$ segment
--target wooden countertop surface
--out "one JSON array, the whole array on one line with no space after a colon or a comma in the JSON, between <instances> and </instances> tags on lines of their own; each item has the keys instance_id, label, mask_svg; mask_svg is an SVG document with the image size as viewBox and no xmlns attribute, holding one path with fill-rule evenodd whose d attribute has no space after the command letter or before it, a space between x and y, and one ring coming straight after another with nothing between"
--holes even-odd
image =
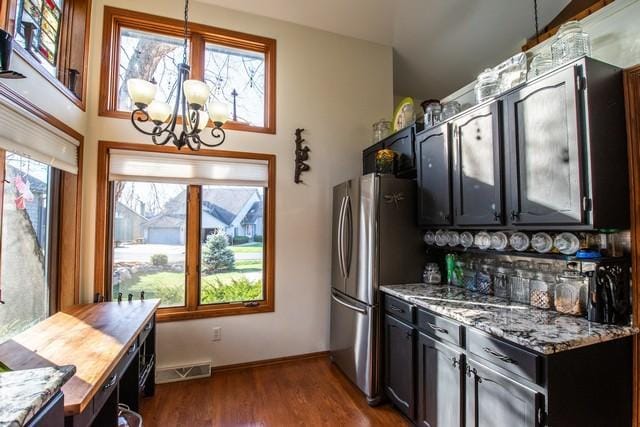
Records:
<instances>
[{"instance_id":1,"label":"wooden countertop surface","mask_svg":"<svg viewBox=\"0 0 640 427\"><path fill-rule=\"evenodd\" d=\"M112 302L78 305L57 313L0 345L0 360L13 370L17 370L51 366L76 365L76 374L63 386L65 415L74 415L83 411L141 331L144 326L152 317L160 302L157 298L143 301L123 302Z\"/></svg>"}]
</instances>

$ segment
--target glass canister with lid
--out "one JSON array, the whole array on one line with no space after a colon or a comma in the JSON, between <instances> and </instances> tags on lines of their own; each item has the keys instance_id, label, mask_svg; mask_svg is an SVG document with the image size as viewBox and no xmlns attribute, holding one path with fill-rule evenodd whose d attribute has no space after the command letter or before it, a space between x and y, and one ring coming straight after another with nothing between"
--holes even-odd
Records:
<instances>
[{"instance_id":1,"label":"glass canister with lid","mask_svg":"<svg viewBox=\"0 0 640 427\"><path fill-rule=\"evenodd\" d=\"M494 280L494 295L500 297L504 298L509 299L510 295L510 291L509 280L511 274L513 270L513 264L509 262L504 262L499 264L496 268L493 276Z\"/></svg>"},{"instance_id":2,"label":"glass canister with lid","mask_svg":"<svg viewBox=\"0 0 640 427\"><path fill-rule=\"evenodd\" d=\"M521 260L516 262L515 267L510 277L510 298L514 301L525 304L529 304L530 298L530 281L534 275L530 267L530 263L527 261Z\"/></svg>"},{"instance_id":3,"label":"glass canister with lid","mask_svg":"<svg viewBox=\"0 0 640 427\"><path fill-rule=\"evenodd\" d=\"M556 39L551 46L552 61L554 66L558 66L567 63L584 55L591 56L591 43L589 34L583 31L582 27L579 21L572 20L561 25L558 31Z\"/></svg>"},{"instance_id":4,"label":"glass canister with lid","mask_svg":"<svg viewBox=\"0 0 640 427\"><path fill-rule=\"evenodd\" d=\"M385 119L380 119L379 121L373 124L373 136L372 140L374 144L384 139L391 134L392 130L392 122Z\"/></svg>"},{"instance_id":5,"label":"glass canister with lid","mask_svg":"<svg viewBox=\"0 0 640 427\"><path fill-rule=\"evenodd\" d=\"M553 301L554 297L556 277L552 269L552 264L548 263L538 263L535 268L535 272L533 277L530 281L530 305L542 309L550 309L554 306Z\"/></svg>"},{"instance_id":6,"label":"glass canister with lid","mask_svg":"<svg viewBox=\"0 0 640 427\"><path fill-rule=\"evenodd\" d=\"M441 273L439 267L437 263L427 263L424 269L423 274L423 282L426 284L441 284Z\"/></svg>"},{"instance_id":7,"label":"glass canister with lid","mask_svg":"<svg viewBox=\"0 0 640 427\"><path fill-rule=\"evenodd\" d=\"M493 295L494 291L494 279L493 275L494 271L493 260L489 259L484 259L480 265L477 271L476 276L476 290L481 293L489 295Z\"/></svg>"},{"instance_id":8,"label":"glass canister with lid","mask_svg":"<svg viewBox=\"0 0 640 427\"><path fill-rule=\"evenodd\" d=\"M556 311L566 314L581 316L585 314L585 307L587 288L586 280L578 271L572 270L565 270L557 279L557 283L555 288L554 303Z\"/></svg>"},{"instance_id":9,"label":"glass canister with lid","mask_svg":"<svg viewBox=\"0 0 640 427\"><path fill-rule=\"evenodd\" d=\"M477 82L474 88L477 102L480 103L498 94L500 90L500 81L498 72L490 68L488 68L478 75Z\"/></svg>"}]
</instances>

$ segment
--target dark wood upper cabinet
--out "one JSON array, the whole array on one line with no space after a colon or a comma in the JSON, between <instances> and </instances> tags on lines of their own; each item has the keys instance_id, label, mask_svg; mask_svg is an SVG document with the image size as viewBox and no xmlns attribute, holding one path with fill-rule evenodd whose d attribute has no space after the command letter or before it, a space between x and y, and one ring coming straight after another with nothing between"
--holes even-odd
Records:
<instances>
[{"instance_id":1,"label":"dark wood upper cabinet","mask_svg":"<svg viewBox=\"0 0 640 427\"><path fill-rule=\"evenodd\" d=\"M584 194L581 173L581 150L582 142L580 134L579 93L576 70L571 67L509 95L506 100L509 122L511 189L511 208L509 214L512 224L564 224L569 225L582 224L584 220L583 216L582 199Z\"/></svg>"},{"instance_id":2,"label":"dark wood upper cabinet","mask_svg":"<svg viewBox=\"0 0 640 427\"><path fill-rule=\"evenodd\" d=\"M379 142L363 150L363 175L365 175L376 172L376 153L380 150L384 148L384 144L381 142Z\"/></svg>"},{"instance_id":3,"label":"dark wood upper cabinet","mask_svg":"<svg viewBox=\"0 0 640 427\"><path fill-rule=\"evenodd\" d=\"M466 427L482 427L505 426L534 427L542 425L542 409L543 396L535 391L511 379L481 365L469 359L467 363L466 396Z\"/></svg>"},{"instance_id":4,"label":"dark wood upper cabinet","mask_svg":"<svg viewBox=\"0 0 640 427\"><path fill-rule=\"evenodd\" d=\"M502 132L501 101L496 101L468 112L452 122L453 180L454 222L457 225L485 226L498 225L503 224L502 146L501 136Z\"/></svg>"},{"instance_id":5,"label":"dark wood upper cabinet","mask_svg":"<svg viewBox=\"0 0 640 427\"><path fill-rule=\"evenodd\" d=\"M415 330L412 326L406 324L388 315L385 315L384 324L385 349L384 358L384 387L386 396L408 417L413 419L415 414L414 395L414 352Z\"/></svg>"},{"instance_id":6,"label":"dark wood upper cabinet","mask_svg":"<svg viewBox=\"0 0 640 427\"><path fill-rule=\"evenodd\" d=\"M415 177L416 171L416 157L415 142L416 126L410 126L392 134L383 140L370 146L363 151L363 174L373 173L376 172L376 164L375 159L377 151L384 149L389 149L394 151L396 156L396 176L404 178L411 178Z\"/></svg>"},{"instance_id":7,"label":"dark wood upper cabinet","mask_svg":"<svg viewBox=\"0 0 640 427\"><path fill-rule=\"evenodd\" d=\"M420 332L418 342L418 411L416 424L425 427L462 427L463 399L463 393L462 380L464 363L462 351L441 343Z\"/></svg>"},{"instance_id":8,"label":"dark wood upper cabinet","mask_svg":"<svg viewBox=\"0 0 640 427\"><path fill-rule=\"evenodd\" d=\"M451 170L450 163L451 157L449 151L449 132L447 123L429 129L420 133L416 136L416 144L418 156L417 167L418 195L418 221L421 226L444 226L452 224L451 205Z\"/></svg>"}]
</instances>

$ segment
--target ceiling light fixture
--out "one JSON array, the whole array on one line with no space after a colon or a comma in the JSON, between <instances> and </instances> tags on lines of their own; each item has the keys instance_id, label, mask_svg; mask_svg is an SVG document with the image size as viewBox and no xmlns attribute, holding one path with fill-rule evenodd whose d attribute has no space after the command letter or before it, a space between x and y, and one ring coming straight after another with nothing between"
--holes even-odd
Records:
<instances>
[{"instance_id":1,"label":"ceiling light fixture","mask_svg":"<svg viewBox=\"0 0 640 427\"><path fill-rule=\"evenodd\" d=\"M226 135L222 127L228 118L229 114L227 105L215 99L210 100L211 91L203 81L189 79L190 67L187 62L188 36L188 21L189 1L185 0L184 15L184 28L183 61L178 67L178 80L167 97L170 101L175 91L177 96L173 107L167 102L155 100L157 85L153 80L149 81L141 79L128 79L127 84L128 94L135 106L131 114L131 121L134 127L143 134L151 136L154 144L159 145L164 145L171 142L179 149L185 146L194 151L200 150L201 145L215 147L220 145L224 142ZM211 134L215 141L211 143L205 141L200 138L200 134L207 126L210 118L215 126L211 129ZM150 131L143 128L138 123L152 122L153 127ZM181 119L180 125L178 121L179 115Z\"/></svg>"}]
</instances>

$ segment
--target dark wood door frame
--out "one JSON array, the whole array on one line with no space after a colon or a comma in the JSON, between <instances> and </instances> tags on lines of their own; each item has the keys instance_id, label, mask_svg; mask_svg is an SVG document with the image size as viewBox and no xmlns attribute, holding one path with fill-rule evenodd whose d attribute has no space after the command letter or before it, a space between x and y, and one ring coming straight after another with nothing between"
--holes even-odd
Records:
<instances>
[{"instance_id":1,"label":"dark wood door frame","mask_svg":"<svg viewBox=\"0 0 640 427\"><path fill-rule=\"evenodd\" d=\"M635 278L640 271L640 64L624 70L624 81L626 112L630 190L632 267ZM640 338L635 335L634 340L633 383L633 426L640 427ZM636 282L632 288L633 318L634 325L640 325L640 290Z\"/></svg>"}]
</instances>

